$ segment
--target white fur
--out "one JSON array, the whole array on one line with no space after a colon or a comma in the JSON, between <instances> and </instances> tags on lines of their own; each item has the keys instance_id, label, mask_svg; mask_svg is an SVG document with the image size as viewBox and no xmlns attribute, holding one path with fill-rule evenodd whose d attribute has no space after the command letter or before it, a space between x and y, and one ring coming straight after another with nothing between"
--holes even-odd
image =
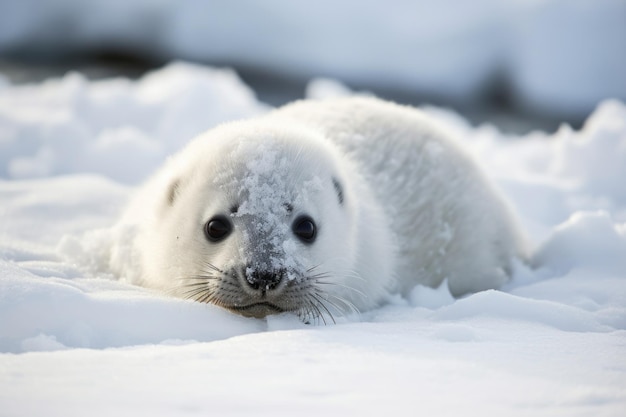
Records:
<instances>
[{"instance_id":1,"label":"white fur","mask_svg":"<svg viewBox=\"0 0 626 417\"><path fill-rule=\"evenodd\" d=\"M505 203L470 158L420 111L370 98L352 98L335 100L297 102L258 119L227 124L203 134L178 154L143 188L122 220L122 225L138 228L132 247L134 264L127 264L125 253L112 253L112 267L138 283L155 288L176 289L178 278L201 273L207 261L220 268L253 260L302 272L314 267L328 274L334 285L326 290L364 310L380 304L391 292L407 293L416 283L436 287L446 279L453 296L501 286L506 280L512 257L525 255L518 228ZM234 225L233 235L219 245L208 242L203 233L204 223L218 213L228 214L232 204L239 204L239 213L230 216ZM292 235L291 222L300 213L310 215L320 226L315 243L306 246ZM341 205L331 180L335 176L343 186L344 201ZM178 182L172 205L168 200L172 183ZM293 213L285 213L284 203L293 205Z\"/></svg>"}]
</instances>

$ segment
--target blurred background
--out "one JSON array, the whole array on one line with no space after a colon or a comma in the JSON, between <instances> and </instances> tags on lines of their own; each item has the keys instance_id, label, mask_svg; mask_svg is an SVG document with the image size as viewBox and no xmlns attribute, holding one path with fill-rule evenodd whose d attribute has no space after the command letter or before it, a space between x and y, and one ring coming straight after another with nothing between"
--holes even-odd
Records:
<instances>
[{"instance_id":1,"label":"blurred background","mask_svg":"<svg viewBox=\"0 0 626 417\"><path fill-rule=\"evenodd\" d=\"M521 133L534 129L555 130L562 121L578 127L599 102L609 97L626 101L626 0L382 0L315 0L0 0L0 74L11 84L31 83L77 70L94 79L116 76L136 77L176 59L234 68L262 101L276 105L304 96L307 83L318 76L338 80L352 89L369 91L386 98L415 105L431 104L453 108L474 123L489 121L505 131Z\"/></svg>"}]
</instances>

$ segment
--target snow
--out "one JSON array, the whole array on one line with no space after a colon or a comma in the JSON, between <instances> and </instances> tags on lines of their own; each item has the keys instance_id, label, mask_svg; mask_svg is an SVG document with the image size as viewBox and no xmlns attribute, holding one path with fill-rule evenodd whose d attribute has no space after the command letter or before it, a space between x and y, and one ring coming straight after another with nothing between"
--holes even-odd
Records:
<instances>
[{"instance_id":1,"label":"snow","mask_svg":"<svg viewBox=\"0 0 626 417\"><path fill-rule=\"evenodd\" d=\"M62 79L49 80L40 85L0 89L0 106L2 126L0 146L2 150L0 174L12 178L29 178L78 172L100 173L121 182L137 182L161 163L164 157L180 147L190 138L222 121L254 114L266 107L257 103L251 90L239 82L237 76L230 70L218 70L174 64L144 77L137 84L125 79L112 79L90 85L85 77L77 73L70 73Z\"/></svg>"},{"instance_id":2,"label":"snow","mask_svg":"<svg viewBox=\"0 0 626 417\"><path fill-rule=\"evenodd\" d=\"M578 132L565 126L553 134L537 132L521 137L506 136L490 125L471 127L462 117L439 108L425 109L454 133L460 135L517 210L536 250L535 266L516 265L513 281L500 291L485 291L455 301L445 289L415 288L408 298L396 298L390 305L356 316L337 318L337 325L306 325L290 314L260 320L240 317L211 305L180 300L117 280L110 274L95 273L102 265L90 265L102 248L102 233L116 221L137 184L196 133L223 121L258 114L268 110L231 71L176 63L134 81L123 79L90 82L78 74L27 86L2 85L0 92L0 391L0 416L135 415L382 415L621 416L626 408L626 247L626 104L614 100L601 103ZM316 96L349 94L349 90L331 80L316 81L309 90Z\"/></svg>"},{"instance_id":3,"label":"snow","mask_svg":"<svg viewBox=\"0 0 626 417\"><path fill-rule=\"evenodd\" d=\"M602 100L608 98L626 99L626 3L622 0L517 0L504 2L496 0L442 0L438 1L392 0L377 2L319 0L313 3L284 0L266 0L261 4L254 0L214 0L209 3L201 0L56 0L0 1L0 53L54 57L101 51L115 51L152 58L197 60L201 62L226 63L304 80L319 76L333 77L363 87L407 91L449 100L470 102L479 98L492 83L504 83L516 103L535 113L584 117Z\"/></svg>"}]
</instances>

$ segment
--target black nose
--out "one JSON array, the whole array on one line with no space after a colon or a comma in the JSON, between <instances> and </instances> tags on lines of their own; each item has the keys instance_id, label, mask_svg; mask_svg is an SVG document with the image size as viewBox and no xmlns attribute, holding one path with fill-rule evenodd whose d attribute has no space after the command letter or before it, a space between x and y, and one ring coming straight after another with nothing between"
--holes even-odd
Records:
<instances>
[{"instance_id":1,"label":"black nose","mask_svg":"<svg viewBox=\"0 0 626 417\"><path fill-rule=\"evenodd\" d=\"M248 282L249 286L256 290L270 291L276 289L279 285L283 279L285 275L285 270L281 269L276 271L264 271L254 270L246 273L246 281Z\"/></svg>"}]
</instances>

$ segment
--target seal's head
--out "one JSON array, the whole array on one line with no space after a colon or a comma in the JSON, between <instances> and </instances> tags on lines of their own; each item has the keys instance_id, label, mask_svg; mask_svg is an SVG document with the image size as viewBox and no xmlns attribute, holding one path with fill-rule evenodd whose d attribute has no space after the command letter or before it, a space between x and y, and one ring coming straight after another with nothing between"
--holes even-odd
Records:
<instances>
[{"instance_id":1,"label":"seal's head","mask_svg":"<svg viewBox=\"0 0 626 417\"><path fill-rule=\"evenodd\" d=\"M286 311L295 312L308 321L333 317L333 313L354 309L354 300L359 297L360 278L355 267L359 257L360 239L379 239L359 230L361 213L356 202L355 188L345 170L349 169L331 144L316 134L296 128L238 124L224 126L201 137L171 161L159 210L150 230L144 231L144 263L148 275L157 277L178 296L215 304L245 316L260 317Z\"/></svg>"}]
</instances>

